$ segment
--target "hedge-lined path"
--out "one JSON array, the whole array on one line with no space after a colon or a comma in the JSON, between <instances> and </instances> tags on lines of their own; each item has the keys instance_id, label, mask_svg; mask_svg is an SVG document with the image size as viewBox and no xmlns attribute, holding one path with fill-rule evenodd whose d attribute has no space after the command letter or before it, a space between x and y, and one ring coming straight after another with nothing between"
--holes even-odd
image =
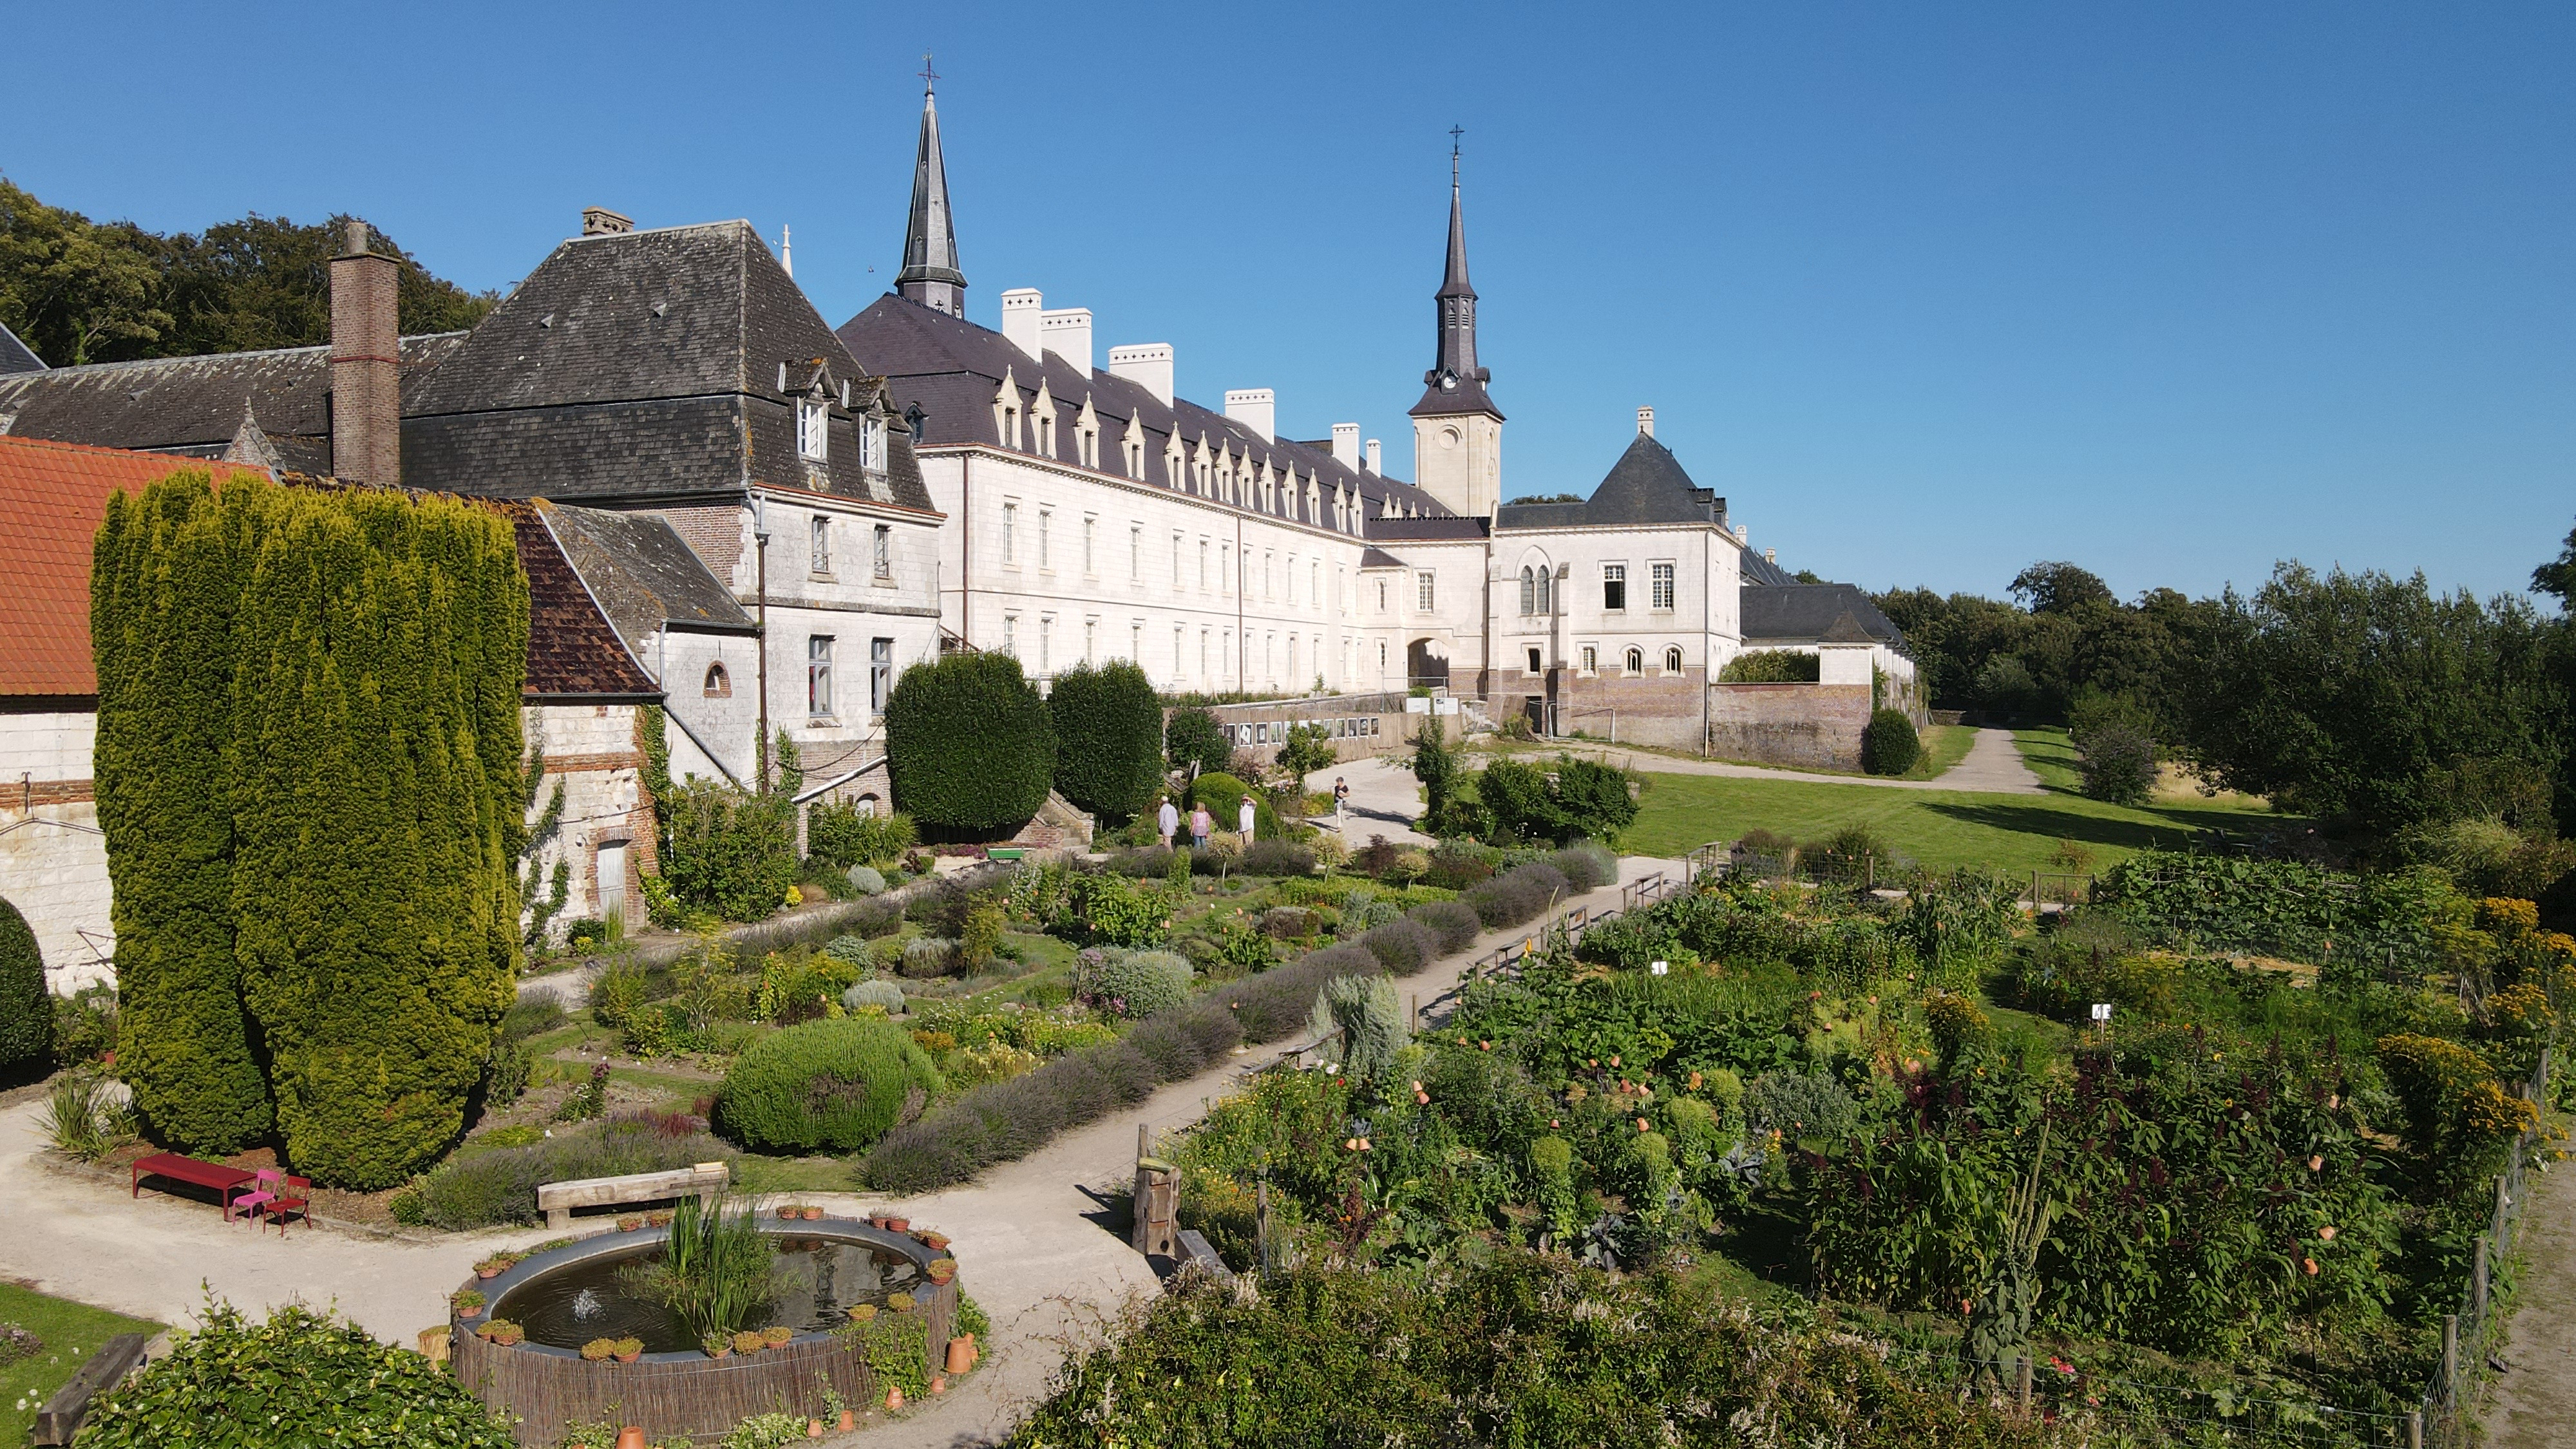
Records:
<instances>
[{"instance_id":1,"label":"hedge-lined path","mask_svg":"<svg viewBox=\"0 0 2576 1449\"><path fill-rule=\"evenodd\" d=\"M2562 1165L2529 1178L2531 1195L2520 1230L2517 1296L2500 1353L2507 1370L2490 1378L2484 1422L2487 1449L2543 1449L2568 1442L2576 1425L2576 1170Z\"/></svg>"},{"instance_id":2,"label":"hedge-lined path","mask_svg":"<svg viewBox=\"0 0 2576 1449\"><path fill-rule=\"evenodd\" d=\"M1980 728L1968 754L1948 770L1928 780L1915 780L1798 771L1655 753L1641 753L1591 741L1547 741L1540 746L1543 752L1565 751L1631 767L1648 774L1696 775L1907 790L2032 795L2048 793L2037 775L2024 762L2009 730Z\"/></svg>"},{"instance_id":3,"label":"hedge-lined path","mask_svg":"<svg viewBox=\"0 0 2576 1449\"><path fill-rule=\"evenodd\" d=\"M1346 813L1338 818L1330 814L1314 816L1308 823L1338 832L1353 849L1366 847L1374 836L1383 835L1390 843L1430 847L1434 841L1413 827L1422 812L1421 788L1399 754L1370 757L1364 756L1306 775L1303 788L1310 793L1330 794L1336 779L1347 781L1351 790Z\"/></svg>"},{"instance_id":4,"label":"hedge-lined path","mask_svg":"<svg viewBox=\"0 0 2576 1449\"><path fill-rule=\"evenodd\" d=\"M1029 1157L996 1166L971 1183L893 1202L872 1196L857 1200L873 1211L893 1207L956 1238L962 1281L995 1322L994 1345L983 1366L956 1391L906 1420L837 1437L836 1443L873 1449L953 1449L996 1442L1044 1393L1069 1341L1087 1339L1090 1328L1138 1294L1155 1291L1155 1279L1100 1199L1131 1182L1139 1123L1159 1136L1196 1122L1212 1100L1232 1092L1248 1074L1277 1060L1293 1042L1256 1047L1191 1079L1166 1086L1138 1106L1064 1136ZM1395 982L1408 1007L1418 997L1427 1014L1433 1001L1456 986L1470 962L1527 937L1534 925L1482 933L1469 949ZM1626 856L1620 863L1620 883L1562 903L1598 911L1619 907L1622 885L1662 872L1671 877L1685 868L1681 861Z\"/></svg>"}]
</instances>

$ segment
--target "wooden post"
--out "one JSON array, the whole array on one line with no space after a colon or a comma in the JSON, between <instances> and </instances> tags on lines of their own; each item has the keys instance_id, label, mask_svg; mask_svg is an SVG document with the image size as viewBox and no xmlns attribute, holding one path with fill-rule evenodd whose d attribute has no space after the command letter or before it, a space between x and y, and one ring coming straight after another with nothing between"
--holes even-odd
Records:
<instances>
[{"instance_id":1,"label":"wooden post","mask_svg":"<svg viewBox=\"0 0 2576 1449\"><path fill-rule=\"evenodd\" d=\"M2477 1239L2471 1289L2471 1318L2483 1325L2490 1292L2490 1275L2491 1237L2483 1234Z\"/></svg>"},{"instance_id":2,"label":"wooden post","mask_svg":"<svg viewBox=\"0 0 2576 1449\"><path fill-rule=\"evenodd\" d=\"M1136 1158L1140 1163L1150 1156L1148 1126L1141 1121L1138 1126Z\"/></svg>"},{"instance_id":3,"label":"wooden post","mask_svg":"<svg viewBox=\"0 0 2576 1449\"><path fill-rule=\"evenodd\" d=\"M2033 1384L2033 1358L2026 1348L2017 1358L2017 1396L2021 1415L2025 1418L2030 1416Z\"/></svg>"},{"instance_id":4,"label":"wooden post","mask_svg":"<svg viewBox=\"0 0 2576 1449\"><path fill-rule=\"evenodd\" d=\"M2445 1314L2443 1320L2442 1374L2445 1401L2455 1412L2458 1406L2459 1349L2459 1317L2455 1314Z\"/></svg>"},{"instance_id":5,"label":"wooden post","mask_svg":"<svg viewBox=\"0 0 2576 1449\"><path fill-rule=\"evenodd\" d=\"M1874 891L1875 887L1875 862L1874 853L1864 853L1864 859L1866 883L1865 888ZM2025 1386L2027 1379L2027 1362L2025 1358ZM2024 1396L2024 1407L2027 1408L2027 1392Z\"/></svg>"},{"instance_id":6,"label":"wooden post","mask_svg":"<svg viewBox=\"0 0 2576 1449\"><path fill-rule=\"evenodd\" d=\"M1410 1018L1410 1030L1418 1034L1421 1028L1421 1008L1420 997L1417 992L1411 995Z\"/></svg>"},{"instance_id":7,"label":"wooden post","mask_svg":"<svg viewBox=\"0 0 2576 1449\"><path fill-rule=\"evenodd\" d=\"M2406 1419L2407 1449L2423 1449L2423 1415L2421 1409L2408 1412Z\"/></svg>"}]
</instances>

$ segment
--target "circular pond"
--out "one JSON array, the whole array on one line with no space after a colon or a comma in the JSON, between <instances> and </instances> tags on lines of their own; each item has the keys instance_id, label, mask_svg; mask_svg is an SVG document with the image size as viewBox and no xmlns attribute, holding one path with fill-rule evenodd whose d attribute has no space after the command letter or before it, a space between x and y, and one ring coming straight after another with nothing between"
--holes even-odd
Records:
<instances>
[{"instance_id":1,"label":"circular pond","mask_svg":"<svg viewBox=\"0 0 2576 1449\"><path fill-rule=\"evenodd\" d=\"M748 1326L790 1328L785 1347L711 1358L668 1310L638 1288L634 1276L663 1253L667 1230L609 1231L530 1256L494 1279L468 1282L490 1305L473 1317L452 1316L453 1370L486 1404L522 1419L529 1442L548 1442L555 1426L617 1414L646 1428L649 1437L720 1435L743 1416L780 1408L819 1416L824 1384L852 1403L873 1403L885 1395L865 1355L833 1330L850 1324L849 1308L908 1292L912 1310L880 1317L918 1322L927 1372L937 1372L956 1319L959 1283L933 1284L928 1265L945 1255L912 1237L851 1219L762 1223L782 1265L777 1289ZM646 1350L636 1364L583 1360L578 1349L596 1338L642 1339ZM527 1337L513 1346L495 1345L474 1332L497 1317L520 1325Z\"/></svg>"},{"instance_id":2,"label":"circular pond","mask_svg":"<svg viewBox=\"0 0 2576 1449\"><path fill-rule=\"evenodd\" d=\"M596 1338L637 1338L648 1352L697 1352L700 1344L677 1314L640 1290L639 1277L663 1255L660 1241L619 1243L613 1239L602 1249L539 1273L493 1297L492 1315L521 1325L529 1343L576 1350ZM849 1309L862 1303L883 1306L894 1291L916 1291L927 1284L920 1267L905 1253L843 1237L777 1230L777 1292L741 1325L749 1329L783 1325L803 1333L828 1331L850 1322ZM618 1239L642 1238L642 1234L617 1234Z\"/></svg>"}]
</instances>

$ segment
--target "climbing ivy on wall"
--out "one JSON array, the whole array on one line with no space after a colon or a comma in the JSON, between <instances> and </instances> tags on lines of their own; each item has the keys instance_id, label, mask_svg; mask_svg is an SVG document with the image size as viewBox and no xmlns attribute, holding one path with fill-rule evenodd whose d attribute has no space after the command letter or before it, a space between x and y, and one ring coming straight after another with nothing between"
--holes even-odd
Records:
<instances>
[{"instance_id":1,"label":"climbing ivy on wall","mask_svg":"<svg viewBox=\"0 0 2576 1449\"><path fill-rule=\"evenodd\" d=\"M369 1188L400 1181L451 1143L512 989L521 937L514 860L524 829L520 710L527 631L527 588L507 520L466 503L381 492L331 492L183 475L113 503L98 540L93 623L101 686L98 791L115 889L124 1016L120 1048L146 1119L174 1145L220 1151L275 1132L295 1168L325 1181ZM190 607L153 607L162 589Z\"/></svg>"}]
</instances>

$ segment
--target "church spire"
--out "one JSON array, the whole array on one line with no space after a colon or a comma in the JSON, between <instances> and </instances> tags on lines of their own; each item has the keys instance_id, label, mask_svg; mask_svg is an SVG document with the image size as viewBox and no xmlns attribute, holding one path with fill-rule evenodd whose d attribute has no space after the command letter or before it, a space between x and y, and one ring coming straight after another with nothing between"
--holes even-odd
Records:
<instances>
[{"instance_id":1,"label":"church spire","mask_svg":"<svg viewBox=\"0 0 2576 1449\"><path fill-rule=\"evenodd\" d=\"M1412 415L1482 412L1500 416L1483 389L1491 372L1478 364L1476 341L1476 294L1470 282L1464 237L1458 138L1464 131L1453 126L1452 191L1444 281L1435 296L1437 327L1435 364L1425 374L1426 394L1412 411Z\"/></svg>"},{"instance_id":2,"label":"church spire","mask_svg":"<svg viewBox=\"0 0 2576 1449\"><path fill-rule=\"evenodd\" d=\"M896 280L896 291L904 297L952 315L962 315L966 281L959 267L933 92L936 77L925 54L925 99L905 243L903 266Z\"/></svg>"}]
</instances>

